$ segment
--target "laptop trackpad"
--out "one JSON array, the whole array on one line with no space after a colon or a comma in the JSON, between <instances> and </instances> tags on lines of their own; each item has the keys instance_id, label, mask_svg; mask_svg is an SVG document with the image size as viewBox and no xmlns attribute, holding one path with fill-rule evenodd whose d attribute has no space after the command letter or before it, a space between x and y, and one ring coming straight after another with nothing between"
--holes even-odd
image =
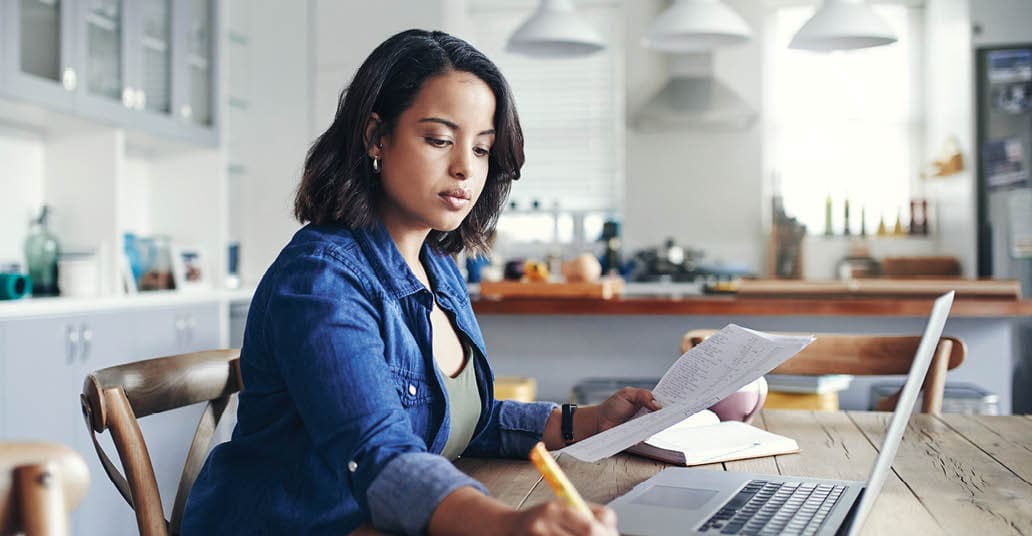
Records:
<instances>
[{"instance_id":1,"label":"laptop trackpad","mask_svg":"<svg viewBox=\"0 0 1032 536\"><path fill-rule=\"evenodd\" d=\"M719 491L710 489L700 489L655 485L631 502L634 504L639 504L685 510L694 510L707 503Z\"/></svg>"}]
</instances>

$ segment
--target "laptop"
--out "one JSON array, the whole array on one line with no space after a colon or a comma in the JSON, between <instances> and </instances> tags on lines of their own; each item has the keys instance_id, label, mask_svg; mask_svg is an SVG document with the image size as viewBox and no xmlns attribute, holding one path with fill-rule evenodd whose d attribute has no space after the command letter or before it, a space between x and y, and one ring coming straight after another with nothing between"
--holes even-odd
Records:
<instances>
[{"instance_id":1,"label":"laptop","mask_svg":"<svg viewBox=\"0 0 1032 536\"><path fill-rule=\"evenodd\" d=\"M618 514L618 526L621 534L657 536L692 534L722 534L769 535L789 534L812 535L857 535L887 477L944 327L954 296L952 290L936 300L873 469L866 482L671 467L663 470L608 505Z\"/></svg>"}]
</instances>

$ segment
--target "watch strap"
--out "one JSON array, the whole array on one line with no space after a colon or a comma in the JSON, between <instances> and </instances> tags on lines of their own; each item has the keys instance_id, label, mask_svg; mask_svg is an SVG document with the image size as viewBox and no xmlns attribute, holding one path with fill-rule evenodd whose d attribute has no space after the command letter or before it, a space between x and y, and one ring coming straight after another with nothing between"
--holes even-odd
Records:
<instances>
[{"instance_id":1,"label":"watch strap","mask_svg":"<svg viewBox=\"0 0 1032 536\"><path fill-rule=\"evenodd\" d=\"M576 404L567 403L562 405L562 409L561 430L562 438L567 444L572 443L574 439L573 426L573 416L577 408Z\"/></svg>"}]
</instances>

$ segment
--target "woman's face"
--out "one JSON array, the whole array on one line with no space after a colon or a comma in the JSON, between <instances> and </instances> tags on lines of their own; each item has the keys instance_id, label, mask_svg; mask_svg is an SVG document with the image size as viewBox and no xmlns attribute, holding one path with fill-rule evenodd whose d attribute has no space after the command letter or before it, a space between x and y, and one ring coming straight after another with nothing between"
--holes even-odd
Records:
<instances>
[{"instance_id":1,"label":"woman's face","mask_svg":"<svg viewBox=\"0 0 1032 536\"><path fill-rule=\"evenodd\" d=\"M427 80L410 107L401 114L393 131L381 139L380 147L372 147L370 155L381 158L381 178L386 196L381 213L387 228L402 232L452 231L458 227L474 206L484 187L488 171L489 152L494 141L494 124L495 98L489 86L474 74L458 71L451 71Z\"/></svg>"}]
</instances>

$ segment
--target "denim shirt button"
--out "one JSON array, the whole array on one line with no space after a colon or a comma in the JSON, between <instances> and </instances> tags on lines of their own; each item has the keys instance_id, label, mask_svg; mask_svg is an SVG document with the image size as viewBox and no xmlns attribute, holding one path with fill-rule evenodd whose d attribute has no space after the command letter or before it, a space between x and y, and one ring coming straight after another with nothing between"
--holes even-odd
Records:
<instances>
[{"instance_id":1,"label":"denim shirt button","mask_svg":"<svg viewBox=\"0 0 1032 536\"><path fill-rule=\"evenodd\" d=\"M408 389L409 394L413 396L415 396L417 392L417 387L413 384L409 384Z\"/></svg>"},{"instance_id":2,"label":"denim shirt button","mask_svg":"<svg viewBox=\"0 0 1032 536\"><path fill-rule=\"evenodd\" d=\"M358 466L356 462L352 460L353 461L349 461L347 466L349 471L349 472L354 473L357 469Z\"/></svg>"}]
</instances>

